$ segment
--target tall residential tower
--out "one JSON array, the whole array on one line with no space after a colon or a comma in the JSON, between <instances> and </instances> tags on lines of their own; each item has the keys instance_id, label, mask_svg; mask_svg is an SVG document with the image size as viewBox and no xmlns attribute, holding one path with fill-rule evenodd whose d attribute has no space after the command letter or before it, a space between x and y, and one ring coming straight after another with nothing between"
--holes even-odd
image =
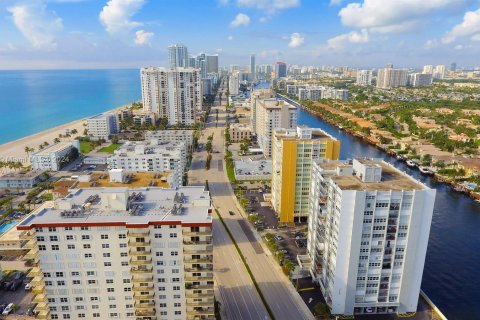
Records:
<instances>
[{"instance_id":1,"label":"tall residential tower","mask_svg":"<svg viewBox=\"0 0 480 320\"><path fill-rule=\"evenodd\" d=\"M188 50L186 46L182 44L173 44L168 47L169 60L169 64L170 68L176 68L181 67L185 68L189 67L189 65Z\"/></svg>"}]
</instances>

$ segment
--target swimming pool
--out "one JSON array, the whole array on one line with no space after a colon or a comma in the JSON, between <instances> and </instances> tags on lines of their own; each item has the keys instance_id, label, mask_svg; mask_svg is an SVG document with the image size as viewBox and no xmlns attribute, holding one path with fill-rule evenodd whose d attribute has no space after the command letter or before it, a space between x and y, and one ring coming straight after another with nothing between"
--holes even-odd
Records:
<instances>
[{"instance_id":1,"label":"swimming pool","mask_svg":"<svg viewBox=\"0 0 480 320\"><path fill-rule=\"evenodd\" d=\"M6 233L8 231L18 223L17 221L12 221L5 223L0 226L0 234Z\"/></svg>"}]
</instances>

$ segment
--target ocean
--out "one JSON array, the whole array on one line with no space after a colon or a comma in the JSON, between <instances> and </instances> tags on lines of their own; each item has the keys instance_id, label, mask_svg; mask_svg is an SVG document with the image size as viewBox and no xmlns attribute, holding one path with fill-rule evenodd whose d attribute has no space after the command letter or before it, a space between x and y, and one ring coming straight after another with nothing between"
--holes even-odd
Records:
<instances>
[{"instance_id":1,"label":"ocean","mask_svg":"<svg viewBox=\"0 0 480 320\"><path fill-rule=\"evenodd\" d=\"M109 110L141 99L141 87L139 69L119 69L117 70L53 70L31 71L0 71L0 144L15 140L50 128Z\"/></svg>"}]
</instances>

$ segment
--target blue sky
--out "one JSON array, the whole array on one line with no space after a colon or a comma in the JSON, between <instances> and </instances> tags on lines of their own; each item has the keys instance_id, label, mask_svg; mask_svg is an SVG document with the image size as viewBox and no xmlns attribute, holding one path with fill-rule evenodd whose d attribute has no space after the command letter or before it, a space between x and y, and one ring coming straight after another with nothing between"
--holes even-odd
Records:
<instances>
[{"instance_id":1,"label":"blue sky","mask_svg":"<svg viewBox=\"0 0 480 320\"><path fill-rule=\"evenodd\" d=\"M221 65L237 64L247 66L249 53L257 53L257 63L273 63L279 59L291 64L310 65L346 65L354 67L378 67L388 63L406 67L418 67L424 64L449 64L455 61L461 67L480 66L480 0L216 0L0 0L0 69L120 68L137 67L148 65L166 65L166 46L178 42L187 45L191 54L202 52L219 53Z\"/></svg>"}]
</instances>

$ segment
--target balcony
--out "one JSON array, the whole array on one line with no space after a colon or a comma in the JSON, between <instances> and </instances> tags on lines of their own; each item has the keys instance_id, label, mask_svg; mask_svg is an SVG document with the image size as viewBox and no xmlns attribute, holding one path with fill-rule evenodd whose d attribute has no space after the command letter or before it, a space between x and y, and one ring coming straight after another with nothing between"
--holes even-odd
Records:
<instances>
[{"instance_id":1,"label":"balcony","mask_svg":"<svg viewBox=\"0 0 480 320\"><path fill-rule=\"evenodd\" d=\"M45 292L45 287L42 285L38 286L37 286L32 289L32 293L35 294L44 294Z\"/></svg>"},{"instance_id":2,"label":"balcony","mask_svg":"<svg viewBox=\"0 0 480 320\"><path fill-rule=\"evenodd\" d=\"M188 268L184 268L185 272L197 272L208 271L212 271L213 269L213 265L209 266L200 266Z\"/></svg>"},{"instance_id":3,"label":"balcony","mask_svg":"<svg viewBox=\"0 0 480 320\"><path fill-rule=\"evenodd\" d=\"M43 310L41 311L37 314L36 319L46 320L50 318L49 317L50 311L48 310Z\"/></svg>"},{"instance_id":4,"label":"balcony","mask_svg":"<svg viewBox=\"0 0 480 320\"><path fill-rule=\"evenodd\" d=\"M186 303L187 307L213 307L214 303L213 300L209 301L188 301L187 299Z\"/></svg>"},{"instance_id":5,"label":"balcony","mask_svg":"<svg viewBox=\"0 0 480 320\"><path fill-rule=\"evenodd\" d=\"M131 229L133 230L128 232L128 237L133 238L140 238L144 237L149 236L150 232L151 231L147 229L145 230L135 230Z\"/></svg>"},{"instance_id":6,"label":"balcony","mask_svg":"<svg viewBox=\"0 0 480 320\"><path fill-rule=\"evenodd\" d=\"M146 259L142 260L135 260L131 259L130 262L131 265L151 265L152 259L151 257L147 257Z\"/></svg>"},{"instance_id":7,"label":"balcony","mask_svg":"<svg viewBox=\"0 0 480 320\"><path fill-rule=\"evenodd\" d=\"M135 309L150 309L155 307L155 303L153 302L150 302L146 303L135 303L134 305Z\"/></svg>"},{"instance_id":8,"label":"balcony","mask_svg":"<svg viewBox=\"0 0 480 320\"><path fill-rule=\"evenodd\" d=\"M149 246L151 241L148 239L144 239L146 240L138 241L134 240L130 240L128 243L129 246L134 247Z\"/></svg>"},{"instance_id":9,"label":"balcony","mask_svg":"<svg viewBox=\"0 0 480 320\"><path fill-rule=\"evenodd\" d=\"M211 254L213 251L213 247L210 245L206 245L208 246L185 246L184 253L185 254Z\"/></svg>"},{"instance_id":10,"label":"balcony","mask_svg":"<svg viewBox=\"0 0 480 320\"><path fill-rule=\"evenodd\" d=\"M24 249L33 249L37 247L37 245L36 241L32 239L25 243L25 245L21 248Z\"/></svg>"},{"instance_id":11,"label":"balcony","mask_svg":"<svg viewBox=\"0 0 480 320\"><path fill-rule=\"evenodd\" d=\"M30 284L35 287L36 286L42 286L43 284L43 276L39 275L41 276L36 276L31 280Z\"/></svg>"},{"instance_id":12,"label":"balcony","mask_svg":"<svg viewBox=\"0 0 480 320\"><path fill-rule=\"evenodd\" d=\"M212 235L212 231L211 230L209 231L203 231L193 232L191 231L183 232L183 236L210 236Z\"/></svg>"},{"instance_id":13,"label":"balcony","mask_svg":"<svg viewBox=\"0 0 480 320\"><path fill-rule=\"evenodd\" d=\"M186 290L200 289L213 289L214 285L212 284L211 284L193 285L189 283L185 284Z\"/></svg>"},{"instance_id":14,"label":"balcony","mask_svg":"<svg viewBox=\"0 0 480 320\"><path fill-rule=\"evenodd\" d=\"M29 251L24 257L25 260L38 260L38 256L39 250L37 249L33 249Z\"/></svg>"},{"instance_id":15,"label":"balcony","mask_svg":"<svg viewBox=\"0 0 480 320\"><path fill-rule=\"evenodd\" d=\"M210 257L206 257L198 259L194 259L188 258L184 259L184 263L189 264L206 263L213 263L213 257L209 256Z\"/></svg>"},{"instance_id":16,"label":"balcony","mask_svg":"<svg viewBox=\"0 0 480 320\"><path fill-rule=\"evenodd\" d=\"M19 238L23 240L28 240L26 241L34 239L34 232L29 230L26 230L22 232L19 236Z\"/></svg>"},{"instance_id":17,"label":"balcony","mask_svg":"<svg viewBox=\"0 0 480 320\"><path fill-rule=\"evenodd\" d=\"M133 290L135 292L146 292L154 290L154 285L152 284L147 286L143 286L135 285L134 283L132 291Z\"/></svg>"},{"instance_id":18,"label":"balcony","mask_svg":"<svg viewBox=\"0 0 480 320\"><path fill-rule=\"evenodd\" d=\"M208 273L203 275L197 276L186 276L185 279L187 281L208 281L213 279L213 273Z\"/></svg>"},{"instance_id":19,"label":"balcony","mask_svg":"<svg viewBox=\"0 0 480 320\"><path fill-rule=\"evenodd\" d=\"M45 303L47 302L47 298L45 294L37 294L32 301L32 302L37 303Z\"/></svg>"},{"instance_id":20,"label":"balcony","mask_svg":"<svg viewBox=\"0 0 480 320\"><path fill-rule=\"evenodd\" d=\"M131 269L131 273L134 274L142 274L151 273L153 268L151 265L149 266L135 267Z\"/></svg>"},{"instance_id":21,"label":"balcony","mask_svg":"<svg viewBox=\"0 0 480 320\"><path fill-rule=\"evenodd\" d=\"M209 293L196 293L186 294L186 298L212 298L214 294L213 292Z\"/></svg>"},{"instance_id":22,"label":"balcony","mask_svg":"<svg viewBox=\"0 0 480 320\"><path fill-rule=\"evenodd\" d=\"M185 246L194 245L211 245L212 243L212 241L192 241L184 240L183 243Z\"/></svg>"},{"instance_id":23,"label":"balcony","mask_svg":"<svg viewBox=\"0 0 480 320\"><path fill-rule=\"evenodd\" d=\"M154 308L151 308L151 310L135 310L135 316L138 317L153 317L157 314L156 313Z\"/></svg>"},{"instance_id":24,"label":"balcony","mask_svg":"<svg viewBox=\"0 0 480 320\"><path fill-rule=\"evenodd\" d=\"M142 294L142 292L134 292L134 300L141 300L150 299L154 299L154 293L148 293Z\"/></svg>"},{"instance_id":25,"label":"balcony","mask_svg":"<svg viewBox=\"0 0 480 320\"><path fill-rule=\"evenodd\" d=\"M130 249L129 254L134 256L143 255L147 255L151 254L151 250L149 247L148 249L142 250L142 251Z\"/></svg>"},{"instance_id":26,"label":"balcony","mask_svg":"<svg viewBox=\"0 0 480 320\"><path fill-rule=\"evenodd\" d=\"M150 282L153 282L153 275L149 275L151 276L143 277L133 277L132 280L133 283Z\"/></svg>"},{"instance_id":27,"label":"balcony","mask_svg":"<svg viewBox=\"0 0 480 320\"><path fill-rule=\"evenodd\" d=\"M48 304L45 302L41 302L37 304L35 308L35 311L40 312L38 311L48 310Z\"/></svg>"},{"instance_id":28,"label":"balcony","mask_svg":"<svg viewBox=\"0 0 480 320\"><path fill-rule=\"evenodd\" d=\"M42 276L42 273L40 269L41 268L35 267L34 268L33 267L29 273L28 273L27 277L32 278L36 277L37 276Z\"/></svg>"}]
</instances>

